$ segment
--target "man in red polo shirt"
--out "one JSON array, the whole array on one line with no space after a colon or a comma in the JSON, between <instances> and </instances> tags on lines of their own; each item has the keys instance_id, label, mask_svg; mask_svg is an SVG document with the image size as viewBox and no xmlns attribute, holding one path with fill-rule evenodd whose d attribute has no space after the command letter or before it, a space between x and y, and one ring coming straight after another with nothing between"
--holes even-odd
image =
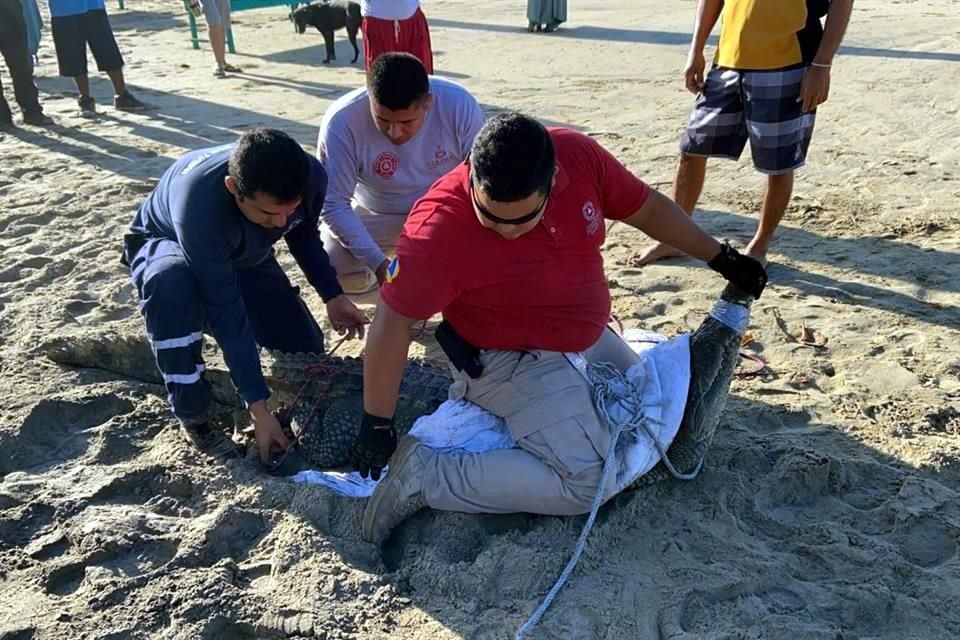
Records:
<instances>
[{"instance_id":1,"label":"man in red polo shirt","mask_svg":"<svg viewBox=\"0 0 960 640\"><path fill-rule=\"evenodd\" d=\"M365 540L382 542L397 523L425 505L436 509L478 513L528 512L566 516L588 512L599 485L611 433L594 409L590 385L563 354L581 352L589 362L609 362L624 370L637 360L631 349L607 327L611 305L601 254L606 220L620 220L705 262L746 292L758 298L767 280L762 265L705 234L677 205L639 180L593 139L568 129L548 129L520 113L491 118L476 137L468 160L434 184L409 214L385 283L366 346L364 362L364 417L354 451L354 466L377 479L389 458L391 469L366 506L362 534ZM398 444L392 421L409 346L411 324L443 312L438 337L455 370L451 398L465 398L504 419L518 448L475 454L438 454L408 435Z\"/></svg>"}]
</instances>

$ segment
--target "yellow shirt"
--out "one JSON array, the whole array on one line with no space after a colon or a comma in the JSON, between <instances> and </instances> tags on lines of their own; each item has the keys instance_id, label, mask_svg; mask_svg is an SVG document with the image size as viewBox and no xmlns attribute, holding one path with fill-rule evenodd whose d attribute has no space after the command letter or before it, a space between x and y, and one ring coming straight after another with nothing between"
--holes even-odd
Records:
<instances>
[{"instance_id":1,"label":"yellow shirt","mask_svg":"<svg viewBox=\"0 0 960 640\"><path fill-rule=\"evenodd\" d=\"M716 56L716 65L723 67L747 70L770 70L794 66L811 60L822 34L819 19L808 11L808 0L725 0L722 12L722 28Z\"/></svg>"}]
</instances>

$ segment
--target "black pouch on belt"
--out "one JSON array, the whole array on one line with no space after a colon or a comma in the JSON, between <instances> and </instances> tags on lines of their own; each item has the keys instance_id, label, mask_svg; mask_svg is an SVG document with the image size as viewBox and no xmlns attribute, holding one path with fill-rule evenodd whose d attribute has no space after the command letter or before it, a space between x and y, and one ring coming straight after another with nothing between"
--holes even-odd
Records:
<instances>
[{"instance_id":1,"label":"black pouch on belt","mask_svg":"<svg viewBox=\"0 0 960 640\"><path fill-rule=\"evenodd\" d=\"M476 379L483 373L483 367L480 360L480 349L469 343L457 333L448 322L443 320L436 330L435 336L440 346L451 362L457 370L466 372L469 377Z\"/></svg>"}]
</instances>

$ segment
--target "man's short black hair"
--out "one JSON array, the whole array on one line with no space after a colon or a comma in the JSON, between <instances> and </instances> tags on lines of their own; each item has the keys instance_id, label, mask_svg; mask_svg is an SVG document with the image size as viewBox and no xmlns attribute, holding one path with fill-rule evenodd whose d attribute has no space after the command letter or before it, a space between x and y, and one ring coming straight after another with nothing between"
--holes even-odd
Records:
<instances>
[{"instance_id":1,"label":"man's short black hair","mask_svg":"<svg viewBox=\"0 0 960 640\"><path fill-rule=\"evenodd\" d=\"M555 154L552 141L545 127L534 119L519 113L505 113L489 119L473 141L470 157L470 162L474 183L493 201L506 203L525 199L537 192L545 194L555 174Z\"/></svg>"},{"instance_id":2,"label":"man's short black hair","mask_svg":"<svg viewBox=\"0 0 960 640\"><path fill-rule=\"evenodd\" d=\"M367 75L368 94L380 105L393 111L406 109L423 100L429 94L429 78L421 61L411 54L398 52L389 52L379 56L372 64Z\"/></svg>"},{"instance_id":3,"label":"man's short black hair","mask_svg":"<svg viewBox=\"0 0 960 640\"><path fill-rule=\"evenodd\" d=\"M268 128L254 128L244 133L235 146L228 163L228 172L235 182L238 194L243 197L250 197L259 191L275 198L278 202L287 203L302 197L309 175L309 159L298 143L282 131Z\"/></svg>"}]
</instances>

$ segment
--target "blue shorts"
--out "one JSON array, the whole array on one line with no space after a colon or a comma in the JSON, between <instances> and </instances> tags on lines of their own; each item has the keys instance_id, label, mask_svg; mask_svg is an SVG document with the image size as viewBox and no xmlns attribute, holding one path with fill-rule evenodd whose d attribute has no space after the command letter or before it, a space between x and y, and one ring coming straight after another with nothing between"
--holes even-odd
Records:
<instances>
[{"instance_id":1,"label":"blue shorts","mask_svg":"<svg viewBox=\"0 0 960 640\"><path fill-rule=\"evenodd\" d=\"M714 67L707 74L703 91L697 99L681 142L681 152L690 155L738 159L749 139L754 164L757 170L766 174L788 173L804 165L815 122L815 112L804 113L798 100L805 68L768 71L741 71Z\"/></svg>"}]
</instances>

